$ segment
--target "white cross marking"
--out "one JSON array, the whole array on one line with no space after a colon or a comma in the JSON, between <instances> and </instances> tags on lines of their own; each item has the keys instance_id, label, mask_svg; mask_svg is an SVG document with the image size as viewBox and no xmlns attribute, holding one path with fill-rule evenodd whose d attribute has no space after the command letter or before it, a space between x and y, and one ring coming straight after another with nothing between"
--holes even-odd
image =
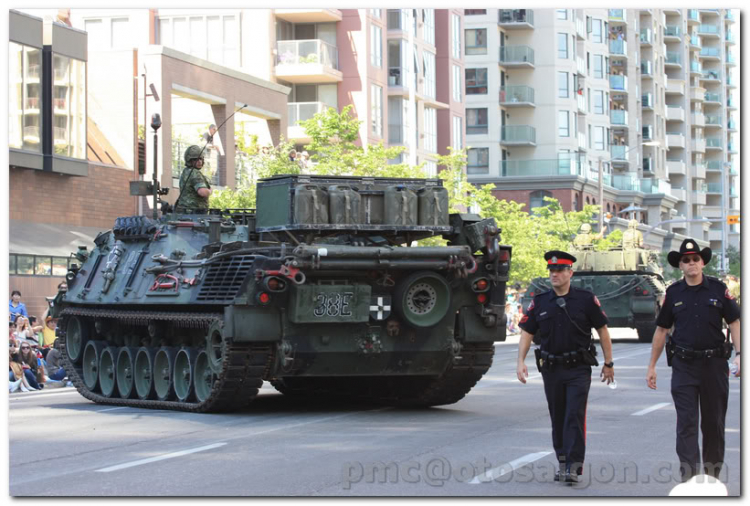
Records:
<instances>
[{"instance_id":1,"label":"white cross marking","mask_svg":"<svg viewBox=\"0 0 750 506\"><path fill-rule=\"evenodd\" d=\"M383 320L383 311L391 311L391 305L384 305L383 297L378 297L377 305L370 305L370 311L377 311L377 315L376 320Z\"/></svg>"}]
</instances>

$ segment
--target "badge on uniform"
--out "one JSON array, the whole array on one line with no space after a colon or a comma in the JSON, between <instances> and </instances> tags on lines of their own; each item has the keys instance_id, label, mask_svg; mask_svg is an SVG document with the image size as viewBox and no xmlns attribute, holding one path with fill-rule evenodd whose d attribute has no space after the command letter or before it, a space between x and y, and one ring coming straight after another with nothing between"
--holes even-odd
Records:
<instances>
[{"instance_id":1,"label":"badge on uniform","mask_svg":"<svg viewBox=\"0 0 750 506\"><path fill-rule=\"evenodd\" d=\"M718 306L718 300L716 299L709 299L710 304L714 306Z\"/></svg>"},{"instance_id":2,"label":"badge on uniform","mask_svg":"<svg viewBox=\"0 0 750 506\"><path fill-rule=\"evenodd\" d=\"M676 307L677 307L683 304L683 302L681 301L679 302L677 302L673 305Z\"/></svg>"},{"instance_id":3,"label":"badge on uniform","mask_svg":"<svg viewBox=\"0 0 750 506\"><path fill-rule=\"evenodd\" d=\"M530 312L534 307L534 302L532 299L532 301L528 307L527 310L527 312Z\"/></svg>"},{"instance_id":4,"label":"badge on uniform","mask_svg":"<svg viewBox=\"0 0 750 506\"><path fill-rule=\"evenodd\" d=\"M523 315L519 323L524 323L528 320L528 316L527 315Z\"/></svg>"}]
</instances>

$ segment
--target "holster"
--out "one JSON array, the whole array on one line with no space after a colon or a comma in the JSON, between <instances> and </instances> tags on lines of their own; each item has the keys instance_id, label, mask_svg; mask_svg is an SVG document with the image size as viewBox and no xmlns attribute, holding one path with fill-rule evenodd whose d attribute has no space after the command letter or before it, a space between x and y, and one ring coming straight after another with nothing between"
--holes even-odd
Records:
<instances>
[{"instance_id":1,"label":"holster","mask_svg":"<svg viewBox=\"0 0 750 506\"><path fill-rule=\"evenodd\" d=\"M723 351L723 358L729 359L732 355L733 345L732 347L731 341L728 340L723 343L722 347Z\"/></svg>"},{"instance_id":2,"label":"holster","mask_svg":"<svg viewBox=\"0 0 750 506\"><path fill-rule=\"evenodd\" d=\"M671 334L668 338L666 346L666 353L667 363L669 367L672 367L672 360L675 354L675 346L671 339Z\"/></svg>"},{"instance_id":3,"label":"holster","mask_svg":"<svg viewBox=\"0 0 750 506\"><path fill-rule=\"evenodd\" d=\"M598 366L599 364L597 358L597 350L595 344L591 343L588 349L583 348L579 348L579 352L582 358L583 364L591 366Z\"/></svg>"},{"instance_id":4,"label":"holster","mask_svg":"<svg viewBox=\"0 0 750 506\"><path fill-rule=\"evenodd\" d=\"M544 367L544 361L542 357L542 353L540 349L535 347L534 351L535 357L535 363L539 372L541 373Z\"/></svg>"}]
</instances>

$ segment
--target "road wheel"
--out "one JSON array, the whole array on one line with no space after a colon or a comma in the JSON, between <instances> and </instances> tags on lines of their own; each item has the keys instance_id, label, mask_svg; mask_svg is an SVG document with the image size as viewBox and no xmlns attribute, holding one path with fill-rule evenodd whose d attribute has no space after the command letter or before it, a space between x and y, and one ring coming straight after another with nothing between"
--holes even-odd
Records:
<instances>
[{"instance_id":1,"label":"road wheel","mask_svg":"<svg viewBox=\"0 0 750 506\"><path fill-rule=\"evenodd\" d=\"M431 327L437 324L446 316L450 306L451 291L449 285L441 275L428 271L421 271L410 275L402 280L395 291L394 304L396 312L408 323L413 326L422 328Z\"/></svg>"},{"instance_id":2,"label":"road wheel","mask_svg":"<svg viewBox=\"0 0 750 506\"><path fill-rule=\"evenodd\" d=\"M116 385L116 363L115 359L117 355L117 347L105 347L100 355L99 370L99 382L102 394L106 397L117 397L117 393L115 389Z\"/></svg>"},{"instance_id":3,"label":"road wheel","mask_svg":"<svg viewBox=\"0 0 750 506\"><path fill-rule=\"evenodd\" d=\"M156 393L158 399L164 401L173 399L174 395L174 379L172 374L176 357L178 350L172 347L160 347L156 354L154 361L154 386Z\"/></svg>"},{"instance_id":4,"label":"road wheel","mask_svg":"<svg viewBox=\"0 0 750 506\"><path fill-rule=\"evenodd\" d=\"M85 347L89 339L89 328L86 321L76 316L72 316L67 323L66 330L66 351L71 362L75 365L79 364L83 356Z\"/></svg>"},{"instance_id":5,"label":"road wheel","mask_svg":"<svg viewBox=\"0 0 750 506\"><path fill-rule=\"evenodd\" d=\"M86 346L83 352L82 364L83 372L83 378L85 386L92 392L97 388L99 381L99 367L101 355L106 346L106 343L102 341L89 341Z\"/></svg>"}]
</instances>

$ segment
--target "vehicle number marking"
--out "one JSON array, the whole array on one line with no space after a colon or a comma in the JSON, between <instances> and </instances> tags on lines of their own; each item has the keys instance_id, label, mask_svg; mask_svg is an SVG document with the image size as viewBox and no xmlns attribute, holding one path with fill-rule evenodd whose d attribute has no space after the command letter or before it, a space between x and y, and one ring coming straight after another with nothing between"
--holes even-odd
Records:
<instances>
[{"instance_id":1,"label":"vehicle number marking","mask_svg":"<svg viewBox=\"0 0 750 506\"><path fill-rule=\"evenodd\" d=\"M352 316L351 307L351 301L354 295L354 292L334 293L324 293L320 292L315 297L315 307L313 311L314 316L320 318L328 316L333 317L341 316L342 317L348 317Z\"/></svg>"}]
</instances>

